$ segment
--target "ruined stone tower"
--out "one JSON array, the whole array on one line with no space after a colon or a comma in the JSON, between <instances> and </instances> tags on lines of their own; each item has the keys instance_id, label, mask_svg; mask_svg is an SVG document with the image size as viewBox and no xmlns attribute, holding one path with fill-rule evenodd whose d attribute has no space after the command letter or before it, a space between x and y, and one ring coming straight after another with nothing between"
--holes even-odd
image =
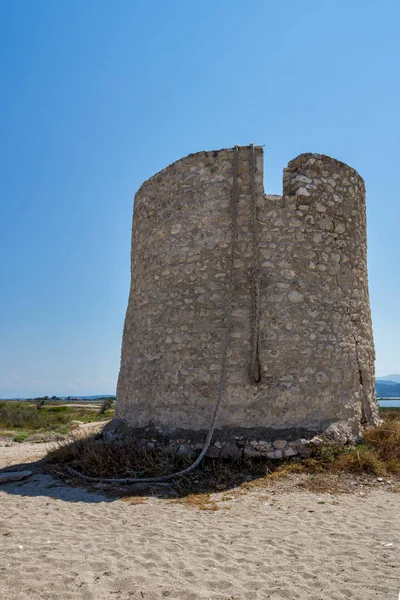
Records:
<instances>
[{"instance_id":1,"label":"ruined stone tower","mask_svg":"<svg viewBox=\"0 0 400 600\"><path fill-rule=\"evenodd\" d=\"M117 393L117 424L128 426L140 437L154 437L156 432L199 449L210 425L219 382L226 327L231 250L233 246L232 317L223 400L216 427L212 452L266 454L277 458L296 454L300 446L317 434L325 434L340 442L351 441L362 433L364 426L378 422L378 410L375 398L374 352L367 281L365 191L363 179L348 165L320 154L302 154L292 161L284 171L282 196L263 194L263 149L253 146L192 154L174 163L146 181L135 196L131 262L132 280L123 338L121 364ZM236 201L236 235L232 225L232 202Z\"/></svg>"}]
</instances>

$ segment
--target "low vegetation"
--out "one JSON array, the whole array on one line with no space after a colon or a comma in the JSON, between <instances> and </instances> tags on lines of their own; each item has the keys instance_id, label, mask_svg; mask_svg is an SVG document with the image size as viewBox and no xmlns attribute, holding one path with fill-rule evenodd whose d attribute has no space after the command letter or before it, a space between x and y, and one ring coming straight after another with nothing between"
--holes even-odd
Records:
<instances>
[{"instance_id":1,"label":"low vegetation","mask_svg":"<svg viewBox=\"0 0 400 600\"><path fill-rule=\"evenodd\" d=\"M204 509L207 504L204 494L233 488L243 484L248 486L255 482L259 485L262 480L279 479L293 473L307 474L313 477L319 474L330 475L344 473L351 474L385 476L400 475L400 410L386 410L381 413L385 421L378 428L366 430L364 442L354 447L334 448L330 447L314 448L310 457L304 460L276 461L243 459L239 460L221 460L205 459L197 469L174 480L174 487L180 496L191 497L191 504L201 504ZM166 475L184 469L191 461L171 449L161 448L145 451L132 440L110 442L94 436L59 443L58 448L50 452L50 467L56 465L58 471L66 464L87 475L100 478L143 477Z\"/></svg>"},{"instance_id":2,"label":"low vegetation","mask_svg":"<svg viewBox=\"0 0 400 600\"><path fill-rule=\"evenodd\" d=\"M113 405L113 400L110 396L109 398L105 398L102 402L99 410L99 414L103 415L105 414L112 409Z\"/></svg>"},{"instance_id":3,"label":"low vegetation","mask_svg":"<svg viewBox=\"0 0 400 600\"><path fill-rule=\"evenodd\" d=\"M384 409L381 413L383 421L379 427L366 429L363 442L355 446L346 446L339 448L327 446L314 448L310 457L298 463L287 463L279 469L282 474L293 472L314 474L321 473L346 473L365 474L381 476L400 475L400 409Z\"/></svg>"},{"instance_id":4,"label":"low vegetation","mask_svg":"<svg viewBox=\"0 0 400 600\"><path fill-rule=\"evenodd\" d=\"M58 403L42 403L38 407L38 398L31 402L4 401L0 403L0 435L12 437L14 441L21 442L28 440L43 441L47 438L55 435L64 436L81 423L86 423L113 418L114 413L113 406L108 405L104 411L100 405L89 404L84 407L80 405L66 405Z\"/></svg>"}]
</instances>

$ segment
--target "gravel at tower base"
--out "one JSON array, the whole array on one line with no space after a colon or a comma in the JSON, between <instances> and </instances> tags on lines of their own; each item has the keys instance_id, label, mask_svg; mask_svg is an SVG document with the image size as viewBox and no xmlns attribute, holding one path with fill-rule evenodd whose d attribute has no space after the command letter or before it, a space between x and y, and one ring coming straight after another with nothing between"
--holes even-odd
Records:
<instances>
[{"instance_id":1,"label":"gravel at tower base","mask_svg":"<svg viewBox=\"0 0 400 600\"><path fill-rule=\"evenodd\" d=\"M235 149L195 153L175 162L145 182L135 195L131 260L131 286L123 336L121 363L117 391L117 416L107 428L108 435L134 435L151 447L160 439L178 445L180 452L190 454L200 450L210 426L219 383L226 326L230 256L234 250L232 302L232 318L222 403L208 455L213 456L265 456L273 458L307 455L310 441L330 440L338 444L353 442L363 434L365 426L379 423L375 393L374 352L367 278L365 186L357 172L342 162L320 154L302 153L284 169L282 197L263 193L263 148L250 146L236 148L237 168L235 172ZM237 236L233 241L232 214L233 188L236 184Z\"/></svg>"}]
</instances>

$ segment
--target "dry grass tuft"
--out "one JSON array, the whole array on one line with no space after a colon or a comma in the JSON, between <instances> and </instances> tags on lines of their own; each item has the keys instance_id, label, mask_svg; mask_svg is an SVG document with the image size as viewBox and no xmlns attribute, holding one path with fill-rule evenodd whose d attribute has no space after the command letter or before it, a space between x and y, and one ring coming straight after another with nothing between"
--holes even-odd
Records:
<instances>
[{"instance_id":1,"label":"dry grass tuft","mask_svg":"<svg viewBox=\"0 0 400 600\"><path fill-rule=\"evenodd\" d=\"M379 458L372 448L366 444L357 445L359 446L344 449L341 453L337 455L332 463L332 470L336 471L356 473L367 473L373 475L386 475L389 467L382 461Z\"/></svg>"},{"instance_id":2,"label":"dry grass tuft","mask_svg":"<svg viewBox=\"0 0 400 600\"><path fill-rule=\"evenodd\" d=\"M372 448L374 452L378 457L380 461L384 463L388 471L394 473L400 473L400 414L392 412L388 416L380 427L373 429L368 429L365 435L365 439Z\"/></svg>"},{"instance_id":3,"label":"dry grass tuft","mask_svg":"<svg viewBox=\"0 0 400 600\"><path fill-rule=\"evenodd\" d=\"M179 500L174 501L193 508L198 508L199 510L212 511L216 511L220 508L216 502L210 499L210 494L202 493L197 494L190 494L179 499ZM228 508L227 506L223 508Z\"/></svg>"},{"instance_id":4,"label":"dry grass tuft","mask_svg":"<svg viewBox=\"0 0 400 600\"><path fill-rule=\"evenodd\" d=\"M101 478L114 478L125 477L140 478L152 476L161 476L183 468L191 461L184 457L178 457L173 449L162 447L152 450L143 450L135 441L129 440L111 442L102 439L97 434L88 437L72 438L59 442L56 448L50 451L49 456L51 462L61 464L67 464L89 476Z\"/></svg>"},{"instance_id":5,"label":"dry grass tuft","mask_svg":"<svg viewBox=\"0 0 400 600\"><path fill-rule=\"evenodd\" d=\"M135 505L146 504L146 499L142 496L124 496L119 499L129 504Z\"/></svg>"},{"instance_id":6,"label":"dry grass tuft","mask_svg":"<svg viewBox=\"0 0 400 600\"><path fill-rule=\"evenodd\" d=\"M391 411L383 414L385 420L379 427L366 429L363 443L353 447L348 446L340 448L326 447L315 449L313 456L303 461L298 472L313 473L336 472L366 474L382 476L400 473L400 411ZM283 465L283 469L288 468Z\"/></svg>"}]
</instances>

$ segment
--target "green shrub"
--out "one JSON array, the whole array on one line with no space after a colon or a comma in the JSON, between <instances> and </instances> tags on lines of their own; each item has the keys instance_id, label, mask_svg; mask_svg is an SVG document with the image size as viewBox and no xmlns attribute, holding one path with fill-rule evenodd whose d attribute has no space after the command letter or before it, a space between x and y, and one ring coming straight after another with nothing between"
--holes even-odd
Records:
<instances>
[{"instance_id":1,"label":"green shrub","mask_svg":"<svg viewBox=\"0 0 400 600\"><path fill-rule=\"evenodd\" d=\"M13 441L16 442L21 443L25 441L29 436L30 435L29 432L24 432L26 433L20 433L13 437Z\"/></svg>"},{"instance_id":2,"label":"green shrub","mask_svg":"<svg viewBox=\"0 0 400 600\"><path fill-rule=\"evenodd\" d=\"M101 406L99 410L99 414L102 415L106 412L110 410L113 406L113 398L109 397L110 398L105 398L102 402Z\"/></svg>"},{"instance_id":3,"label":"green shrub","mask_svg":"<svg viewBox=\"0 0 400 600\"><path fill-rule=\"evenodd\" d=\"M7 402L0 405L0 427L5 428L15 428L36 430L42 428L46 429L51 428L55 428L62 424L66 424L70 421L70 417L66 414L53 413L46 409L37 410L33 407L22 403Z\"/></svg>"}]
</instances>

